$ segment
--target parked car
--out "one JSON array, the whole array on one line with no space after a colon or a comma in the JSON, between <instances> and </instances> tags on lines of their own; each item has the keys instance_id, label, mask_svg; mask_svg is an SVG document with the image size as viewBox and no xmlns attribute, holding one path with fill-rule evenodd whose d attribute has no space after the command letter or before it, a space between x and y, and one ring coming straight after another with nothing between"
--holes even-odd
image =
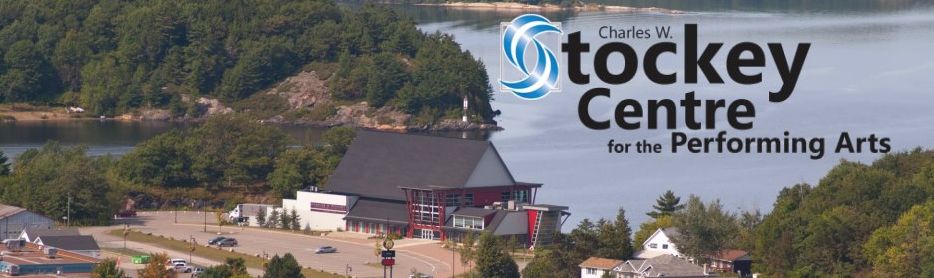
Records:
<instances>
[{"instance_id":1,"label":"parked car","mask_svg":"<svg viewBox=\"0 0 934 278\"><path fill-rule=\"evenodd\" d=\"M210 245L215 245L219 242L225 239L226 239L226 237L218 236L220 237L216 237L209 240L206 242Z\"/></svg>"},{"instance_id":2,"label":"parked car","mask_svg":"<svg viewBox=\"0 0 934 278\"><path fill-rule=\"evenodd\" d=\"M171 269L175 272L182 273L191 273L193 270L193 268L189 266L185 263L177 263L173 265L172 265Z\"/></svg>"},{"instance_id":3,"label":"parked car","mask_svg":"<svg viewBox=\"0 0 934 278\"><path fill-rule=\"evenodd\" d=\"M336 253L337 251L338 250L334 247L330 246L322 246L315 251L316 254L329 253Z\"/></svg>"},{"instance_id":4,"label":"parked car","mask_svg":"<svg viewBox=\"0 0 934 278\"><path fill-rule=\"evenodd\" d=\"M232 238L226 238L216 243L217 246L222 247L234 247L238 245L238 243L236 239Z\"/></svg>"},{"instance_id":5,"label":"parked car","mask_svg":"<svg viewBox=\"0 0 934 278\"><path fill-rule=\"evenodd\" d=\"M137 215L136 211L132 209L123 209L118 212L118 217L123 218L129 218L136 217Z\"/></svg>"},{"instance_id":6,"label":"parked car","mask_svg":"<svg viewBox=\"0 0 934 278\"><path fill-rule=\"evenodd\" d=\"M171 259L166 262L166 265L171 266L173 266L180 263L185 264L187 264L187 261L183 259L175 258L173 259Z\"/></svg>"},{"instance_id":7,"label":"parked car","mask_svg":"<svg viewBox=\"0 0 934 278\"><path fill-rule=\"evenodd\" d=\"M433 277L427 274L417 273L412 273L414 274L409 274L408 278L431 278Z\"/></svg>"},{"instance_id":8,"label":"parked car","mask_svg":"<svg viewBox=\"0 0 934 278\"><path fill-rule=\"evenodd\" d=\"M197 277L202 273L203 273L205 269L201 267L196 267L192 270L191 275L192 273L192 277Z\"/></svg>"}]
</instances>

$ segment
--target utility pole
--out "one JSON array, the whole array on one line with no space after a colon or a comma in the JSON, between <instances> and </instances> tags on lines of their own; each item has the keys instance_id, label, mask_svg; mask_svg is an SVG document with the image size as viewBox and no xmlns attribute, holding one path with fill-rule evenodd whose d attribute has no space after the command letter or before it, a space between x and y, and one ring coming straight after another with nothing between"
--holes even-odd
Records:
<instances>
[{"instance_id":1,"label":"utility pole","mask_svg":"<svg viewBox=\"0 0 934 278\"><path fill-rule=\"evenodd\" d=\"M67 198L66 219L66 226L70 227L70 208L71 198L70 193Z\"/></svg>"},{"instance_id":2,"label":"utility pole","mask_svg":"<svg viewBox=\"0 0 934 278\"><path fill-rule=\"evenodd\" d=\"M455 257L457 244L453 241L455 240L451 240L452 259L451 269L452 273L452 277L456 277L454 268L455 264Z\"/></svg>"},{"instance_id":3,"label":"utility pole","mask_svg":"<svg viewBox=\"0 0 934 278\"><path fill-rule=\"evenodd\" d=\"M195 249L195 238L191 235L190 234L189 243L189 258L188 263L191 264L192 262L192 254Z\"/></svg>"},{"instance_id":4,"label":"utility pole","mask_svg":"<svg viewBox=\"0 0 934 278\"><path fill-rule=\"evenodd\" d=\"M206 227L207 216L206 211L204 207L204 205L202 202L202 210L204 222L203 221L203 226L204 232L207 232L207 225Z\"/></svg>"}]
</instances>

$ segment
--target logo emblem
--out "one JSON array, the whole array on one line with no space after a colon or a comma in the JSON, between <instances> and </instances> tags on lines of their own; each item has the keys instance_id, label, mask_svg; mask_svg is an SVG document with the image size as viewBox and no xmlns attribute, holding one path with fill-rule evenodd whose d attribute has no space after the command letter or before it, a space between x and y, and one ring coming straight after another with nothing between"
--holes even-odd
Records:
<instances>
[{"instance_id":1,"label":"logo emblem","mask_svg":"<svg viewBox=\"0 0 934 278\"><path fill-rule=\"evenodd\" d=\"M536 14L526 14L517 17L506 25L502 37L502 46L503 54L512 66L519 71L524 77L514 81L500 80L500 84L520 98L530 100L540 99L556 89L560 68L555 54L536 37L543 33L562 33L559 27L546 18ZM531 44L536 56L532 65L527 64L525 53Z\"/></svg>"}]
</instances>

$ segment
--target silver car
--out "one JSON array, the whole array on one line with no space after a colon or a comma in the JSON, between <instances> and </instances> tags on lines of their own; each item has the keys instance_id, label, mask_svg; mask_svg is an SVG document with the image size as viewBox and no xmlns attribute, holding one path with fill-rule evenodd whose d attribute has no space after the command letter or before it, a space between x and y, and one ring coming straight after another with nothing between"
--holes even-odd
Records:
<instances>
[{"instance_id":1,"label":"silver car","mask_svg":"<svg viewBox=\"0 0 934 278\"><path fill-rule=\"evenodd\" d=\"M315 252L316 254L329 253L336 253L337 251L338 250L334 247L330 246L325 246L318 248Z\"/></svg>"}]
</instances>

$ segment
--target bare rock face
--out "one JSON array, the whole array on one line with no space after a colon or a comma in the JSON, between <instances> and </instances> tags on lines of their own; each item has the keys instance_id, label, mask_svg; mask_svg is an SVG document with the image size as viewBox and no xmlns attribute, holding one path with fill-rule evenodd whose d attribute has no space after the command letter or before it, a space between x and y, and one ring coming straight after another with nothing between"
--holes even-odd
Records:
<instances>
[{"instance_id":1,"label":"bare rock face","mask_svg":"<svg viewBox=\"0 0 934 278\"><path fill-rule=\"evenodd\" d=\"M317 105L331 102L331 97L328 91L327 85L325 80L321 80L315 71L303 71L282 81L274 88L267 90L266 94L278 95L287 100L291 109L299 109L312 108Z\"/></svg>"},{"instance_id":2,"label":"bare rock face","mask_svg":"<svg viewBox=\"0 0 934 278\"><path fill-rule=\"evenodd\" d=\"M212 99L204 97L200 97L196 102L197 104L205 109L205 116L219 115L233 112L233 109L225 106L220 101L216 99Z\"/></svg>"},{"instance_id":3,"label":"bare rock face","mask_svg":"<svg viewBox=\"0 0 934 278\"><path fill-rule=\"evenodd\" d=\"M367 102L361 102L350 105L339 106L335 115L329 117L326 121L333 125L350 125L358 127L375 129L390 130L404 130L408 128L407 124L412 116L387 106L377 109L371 108Z\"/></svg>"},{"instance_id":4,"label":"bare rock face","mask_svg":"<svg viewBox=\"0 0 934 278\"><path fill-rule=\"evenodd\" d=\"M171 115L169 111L165 109L146 109L141 111L141 119L144 120L163 121L171 119Z\"/></svg>"}]
</instances>

